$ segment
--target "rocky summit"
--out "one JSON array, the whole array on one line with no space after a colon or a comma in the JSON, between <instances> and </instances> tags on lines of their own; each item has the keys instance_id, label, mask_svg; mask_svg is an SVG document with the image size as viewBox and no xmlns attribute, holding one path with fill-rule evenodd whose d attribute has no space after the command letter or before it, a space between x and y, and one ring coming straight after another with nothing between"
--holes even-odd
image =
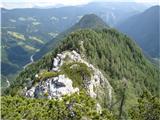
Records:
<instances>
[{"instance_id":1,"label":"rocky summit","mask_svg":"<svg viewBox=\"0 0 160 120\"><path fill-rule=\"evenodd\" d=\"M30 89L26 88L24 89L25 93L24 93L26 97L37 98L50 98L48 99L55 98L60 98L65 95L69 95L77 92L78 93L81 88L78 86L75 87L73 84L74 80L67 76L67 73L63 72L62 73L64 65L69 64L70 64L69 69L73 69L74 70L79 65L85 65L91 73L91 76L89 77L85 76L82 76L84 88L86 88L86 89L88 93L91 97L96 98L97 96L96 89L97 89L104 86L104 84L105 84L108 90L109 101L111 102L112 96L112 88L110 84L106 78L103 75L100 70L96 69L93 65L88 63L85 59L82 58L80 54L73 50L74 51L65 51L60 54L56 54L58 55L54 58L53 65L53 69L47 73L58 73L54 77L48 78L44 80L43 81L41 77L44 73L44 71L39 73L35 75L35 78L40 79L39 82L35 83Z\"/></svg>"},{"instance_id":2,"label":"rocky summit","mask_svg":"<svg viewBox=\"0 0 160 120\"><path fill-rule=\"evenodd\" d=\"M25 95L28 97L37 98L46 97L50 99L53 98L58 98L62 96L63 95L68 95L79 91L79 89L77 88L73 88L72 83L72 81L68 78L64 76L66 75L59 75L58 77L54 77L46 80L45 82L41 82L37 85L32 87L32 88L27 91Z\"/></svg>"}]
</instances>

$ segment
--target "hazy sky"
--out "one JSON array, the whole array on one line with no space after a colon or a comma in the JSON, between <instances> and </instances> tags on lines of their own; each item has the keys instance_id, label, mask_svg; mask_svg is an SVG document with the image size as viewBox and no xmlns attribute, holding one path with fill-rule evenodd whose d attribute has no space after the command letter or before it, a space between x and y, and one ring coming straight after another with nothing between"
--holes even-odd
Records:
<instances>
[{"instance_id":1,"label":"hazy sky","mask_svg":"<svg viewBox=\"0 0 160 120\"><path fill-rule=\"evenodd\" d=\"M158 1L159 0L1 0L0 5L0 7L11 8L31 8L35 6L45 7L46 6L53 6L57 5L62 4L66 6L71 5L79 5L86 4L90 2L133 2L148 3L154 2L158 4L159 4Z\"/></svg>"}]
</instances>

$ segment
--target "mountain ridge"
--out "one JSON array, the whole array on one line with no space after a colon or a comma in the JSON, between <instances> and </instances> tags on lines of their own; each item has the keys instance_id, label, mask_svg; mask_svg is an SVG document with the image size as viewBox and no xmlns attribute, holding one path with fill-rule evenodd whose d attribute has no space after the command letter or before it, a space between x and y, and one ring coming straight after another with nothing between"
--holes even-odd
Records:
<instances>
[{"instance_id":1,"label":"mountain ridge","mask_svg":"<svg viewBox=\"0 0 160 120\"><path fill-rule=\"evenodd\" d=\"M123 22L118 25L117 26L118 30L119 30L124 33L125 33L136 41L138 45L142 48L144 52L153 58L157 57L157 59L160 55L159 42L159 17L158 17L160 14L160 6L153 6L140 14L133 16L129 18Z\"/></svg>"}]
</instances>

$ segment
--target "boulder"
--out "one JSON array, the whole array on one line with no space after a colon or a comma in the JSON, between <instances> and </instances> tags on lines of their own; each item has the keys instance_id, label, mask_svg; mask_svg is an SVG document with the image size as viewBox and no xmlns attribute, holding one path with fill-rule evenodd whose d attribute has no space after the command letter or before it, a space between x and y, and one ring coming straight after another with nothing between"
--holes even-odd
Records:
<instances>
[{"instance_id":1,"label":"boulder","mask_svg":"<svg viewBox=\"0 0 160 120\"><path fill-rule=\"evenodd\" d=\"M55 67L57 67L60 61L61 60L57 57L58 58L54 58L53 65Z\"/></svg>"},{"instance_id":2,"label":"boulder","mask_svg":"<svg viewBox=\"0 0 160 120\"><path fill-rule=\"evenodd\" d=\"M72 80L68 79L70 78L65 77L65 75L60 75L57 77L50 78L45 81L41 82L37 85L33 87L27 91L25 96L28 97L34 98L33 97L37 98L41 98L46 97L50 99L53 98L59 98L65 95L69 95L75 93L75 92L79 92L79 89L77 88L73 88L72 84ZM47 97L46 95L47 92Z\"/></svg>"}]
</instances>

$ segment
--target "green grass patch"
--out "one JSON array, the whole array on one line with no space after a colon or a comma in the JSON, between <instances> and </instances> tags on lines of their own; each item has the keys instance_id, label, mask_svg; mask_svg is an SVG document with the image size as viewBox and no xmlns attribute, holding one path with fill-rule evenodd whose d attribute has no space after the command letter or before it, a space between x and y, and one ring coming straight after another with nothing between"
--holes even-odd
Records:
<instances>
[{"instance_id":1,"label":"green grass patch","mask_svg":"<svg viewBox=\"0 0 160 120\"><path fill-rule=\"evenodd\" d=\"M24 48L31 51L37 51L37 49L33 47L28 45L24 45Z\"/></svg>"},{"instance_id":2,"label":"green grass patch","mask_svg":"<svg viewBox=\"0 0 160 120\"><path fill-rule=\"evenodd\" d=\"M21 34L16 32L10 31L6 32L13 37L20 40L25 40L25 39L24 35Z\"/></svg>"},{"instance_id":3,"label":"green grass patch","mask_svg":"<svg viewBox=\"0 0 160 120\"><path fill-rule=\"evenodd\" d=\"M83 86L84 80L90 80L91 78L91 72L87 65L83 63L75 62L71 62L73 63L64 63L61 68L62 72L68 76L66 77L69 77L73 82L73 86L75 87L79 87L81 88L85 86Z\"/></svg>"},{"instance_id":4,"label":"green grass patch","mask_svg":"<svg viewBox=\"0 0 160 120\"><path fill-rule=\"evenodd\" d=\"M44 41L37 37L31 36L30 35L29 39L34 40L37 42L42 43L40 44L44 44Z\"/></svg>"},{"instance_id":5,"label":"green grass patch","mask_svg":"<svg viewBox=\"0 0 160 120\"><path fill-rule=\"evenodd\" d=\"M25 44L25 43L21 41L16 44L20 46L26 45Z\"/></svg>"},{"instance_id":6,"label":"green grass patch","mask_svg":"<svg viewBox=\"0 0 160 120\"><path fill-rule=\"evenodd\" d=\"M36 78L36 82L38 82L42 80L43 81L49 78L55 77L61 74L59 73L61 72L48 71L44 70L46 71L44 71L40 73L38 78Z\"/></svg>"}]
</instances>

